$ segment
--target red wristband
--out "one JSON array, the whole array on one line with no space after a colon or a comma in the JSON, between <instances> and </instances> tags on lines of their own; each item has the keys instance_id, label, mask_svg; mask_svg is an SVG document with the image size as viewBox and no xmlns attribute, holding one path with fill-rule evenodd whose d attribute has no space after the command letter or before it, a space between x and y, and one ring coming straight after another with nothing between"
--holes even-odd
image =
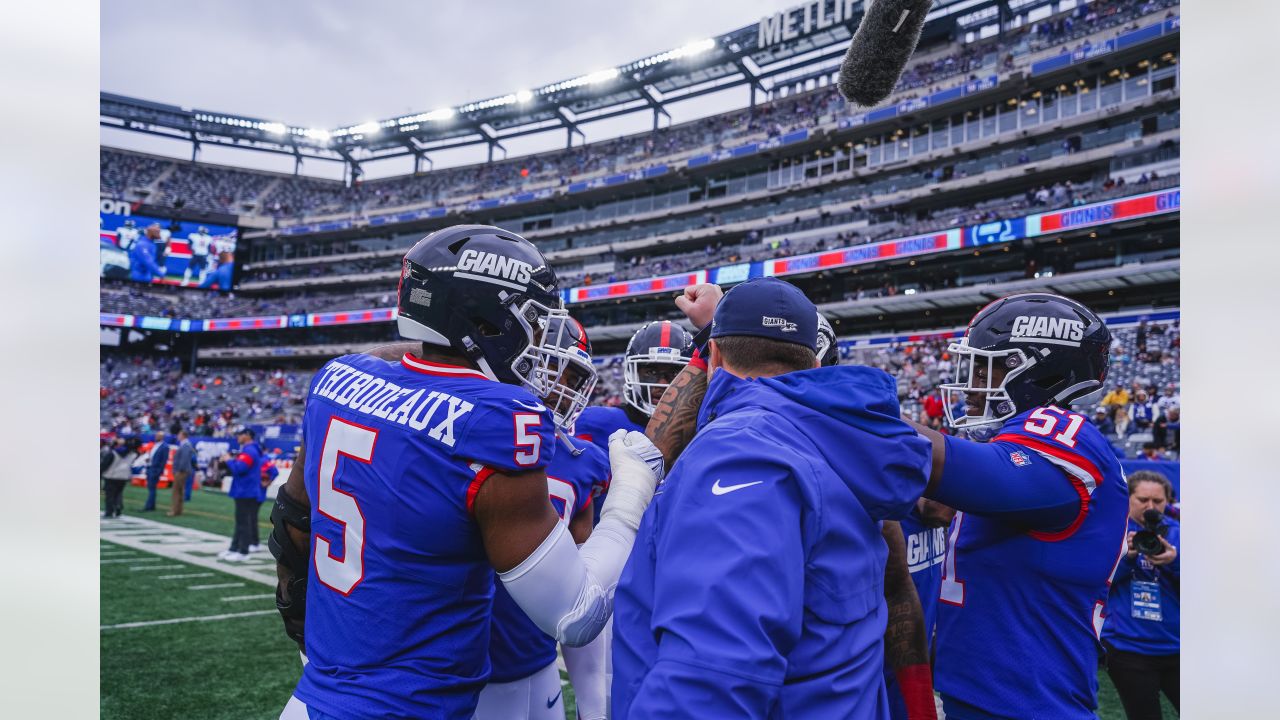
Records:
<instances>
[{"instance_id":1,"label":"red wristband","mask_svg":"<svg viewBox=\"0 0 1280 720\"><path fill-rule=\"evenodd\" d=\"M708 368L707 362L701 355L699 350L695 349L691 359L689 365L706 372Z\"/></svg>"},{"instance_id":2,"label":"red wristband","mask_svg":"<svg viewBox=\"0 0 1280 720\"><path fill-rule=\"evenodd\" d=\"M926 663L900 667L895 673L907 711L908 720L937 720L936 708L933 692L930 666Z\"/></svg>"}]
</instances>

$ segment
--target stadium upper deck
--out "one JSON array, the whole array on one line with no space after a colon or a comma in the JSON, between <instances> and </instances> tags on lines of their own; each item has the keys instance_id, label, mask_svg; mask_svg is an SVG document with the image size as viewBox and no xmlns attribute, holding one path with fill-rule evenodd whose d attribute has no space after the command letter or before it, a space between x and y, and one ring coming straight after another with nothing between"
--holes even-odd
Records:
<instances>
[{"instance_id":1,"label":"stadium upper deck","mask_svg":"<svg viewBox=\"0 0 1280 720\"><path fill-rule=\"evenodd\" d=\"M105 152L100 185L105 194L126 199L243 214L247 226L260 224L252 216L290 217L320 213L352 216L425 205L436 207L472 202L505 190L513 195L547 193L614 173L634 173L754 141L775 142L796 129L851 119L829 84L848 34L848 27L838 23L752 55L738 44L747 28L720 37L705 58L673 57L660 62L698 92L724 89L714 78L728 77L726 67L741 67L732 83L751 83L752 107L648 133L522 158L346 185L338 182L128 156L112 151ZM1177 6L1168 0L1139 3L1104 0L1077 7L1074 1L1008 3L967 0L937 8L925 42L889 105L906 101L927 102L919 96L932 90L1003 81L1030 71L1034 63L1052 59L1074 44L1076 53L1097 57L1103 49L1124 50L1108 33L1151 21L1163 9ZM103 94L103 124L155 134L186 112L184 129L197 143L236 140L239 147L263 149L249 135L273 134L260 128L240 127L251 121L197 111L122 110L124 99ZM335 130L327 142L358 168L358 151L386 145L387 139L366 138L348 128ZM611 113L632 112L630 91L610 94L607 87L584 84L557 91L601 95L593 102ZM539 110L508 102L500 112L528 121L521 134L538 125ZM435 134L455 131L422 129L400 143L416 148ZM499 112L484 101L461 107L465 112ZM719 64L722 50L736 47L745 57ZM292 150L300 159L308 138L291 134ZM774 101L756 106L755 89L766 90ZM754 74L750 67L766 61L783 65ZM1000 22L990 25L991 11L999 9ZM597 117L576 119L574 129ZM198 117L215 117L228 123L203 121ZM663 103L652 101L655 114ZM1002 30L987 38L992 27Z\"/></svg>"},{"instance_id":2,"label":"stadium upper deck","mask_svg":"<svg viewBox=\"0 0 1280 720\"><path fill-rule=\"evenodd\" d=\"M836 317L861 317L869 327L892 329L962 318L972 303L1021 283L1066 292L1098 292L1107 308L1177 302L1178 101L1176 4L1096 2L1019 27L984 43L938 43L919 54L907 82L960 67L995 72L974 84L962 70L952 91L945 80L907 91L881 110L850 114L818 75L806 92L658 132L536 157L567 158L625 156L626 142L648 141L667 172L650 176L610 175L612 164L596 171L595 180L563 177L542 191L385 215L359 204L342 216L254 235L239 252L248 261L238 297L215 299L190 293L152 293L140 286L104 289L103 324L176 330L280 329L269 333L202 333L199 357L308 357L321 342L368 344L390 336L388 282L394 281L396 259L427 230L457 222L488 222L523 232L541 246L556 266L569 301L605 345L625 339L636 322L670 313L669 293L700 279L730 283L756 272L788 274L834 310ZM383 182L413 186L429 178L532 165L531 158L364 183L358 187L104 151L103 187L142 177L153 188L172 188L198 174L215 192L244 191L266 199L297 183L319 183L343 193L366 193ZM999 239L1018 259L966 265L967 244L993 226L1022 228L1076 207L1081 217L1135 207L1133 197L1161 206L1158 212L1130 214L1034 237L1021 230ZM729 146L710 131L742 129L741 118L794 117L805 126L765 128L765 141ZM1056 279L1027 277L1024 270L1044 245L1098 238L1101 244L1047 265ZM199 319L252 314L256 321L204 321ZM836 252L859 256L854 263L821 259ZM1151 266L1122 272L1126 262ZM784 143L785 136L800 131L805 137ZM944 278L944 267L964 268Z\"/></svg>"}]
</instances>

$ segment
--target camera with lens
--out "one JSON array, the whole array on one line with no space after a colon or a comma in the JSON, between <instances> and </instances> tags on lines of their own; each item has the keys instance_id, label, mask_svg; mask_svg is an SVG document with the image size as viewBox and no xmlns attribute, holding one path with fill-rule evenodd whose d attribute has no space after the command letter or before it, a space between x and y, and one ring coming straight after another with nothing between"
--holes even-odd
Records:
<instances>
[{"instance_id":1,"label":"camera with lens","mask_svg":"<svg viewBox=\"0 0 1280 720\"><path fill-rule=\"evenodd\" d=\"M1137 553L1149 556L1159 555L1166 551L1160 538L1166 537L1169 529L1163 522L1163 514L1155 509L1148 509L1143 512L1142 528L1133 535L1132 544Z\"/></svg>"}]
</instances>

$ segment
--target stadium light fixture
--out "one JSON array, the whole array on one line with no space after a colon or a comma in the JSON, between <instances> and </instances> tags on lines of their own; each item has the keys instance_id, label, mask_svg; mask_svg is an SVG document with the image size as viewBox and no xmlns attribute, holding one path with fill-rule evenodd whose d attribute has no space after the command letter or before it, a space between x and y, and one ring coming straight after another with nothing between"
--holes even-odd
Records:
<instances>
[{"instance_id":1,"label":"stadium light fixture","mask_svg":"<svg viewBox=\"0 0 1280 720\"><path fill-rule=\"evenodd\" d=\"M619 73L618 68L610 68L593 72L585 76L586 83L591 84L596 84L608 81L618 77Z\"/></svg>"},{"instance_id":2,"label":"stadium light fixture","mask_svg":"<svg viewBox=\"0 0 1280 720\"><path fill-rule=\"evenodd\" d=\"M351 132L355 134L370 135L376 134L381 130L381 126L376 121L368 121L351 128Z\"/></svg>"},{"instance_id":3,"label":"stadium light fixture","mask_svg":"<svg viewBox=\"0 0 1280 720\"><path fill-rule=\"evenodd\" d=\"M533 98L533 94L530 90L522 89L515 92L515 100L519 103L525 103L529 101Z\"/></svg>"},{"instance_id":4,"label":"stadium light fixture","mask_svg":"<svg viewBox=\"0 0 1280 720\"><path fill-rule=\"evenodd\" d=\"M266 132L275 135L283 135L288 130L284 124L276 122L270 122L262 125L261 129Z\"/></svg>"}]
</instances>

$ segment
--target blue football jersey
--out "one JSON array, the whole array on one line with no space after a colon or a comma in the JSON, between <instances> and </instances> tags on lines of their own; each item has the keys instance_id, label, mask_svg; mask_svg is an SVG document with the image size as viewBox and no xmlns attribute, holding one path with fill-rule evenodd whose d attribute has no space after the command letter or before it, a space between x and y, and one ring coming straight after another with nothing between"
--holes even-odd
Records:
<instances>
[{"instance_id":1,"label":"blue football jersey","mask_svg":"<svg viewBox=\"0 0 1280 720\"><path fill-rule=\"evenodd\" d=\"M575 436L593 443L608 455L608 439L617 429L644 431L645 427L632 422L622 407L591 406L584 409L575 423L574 432Z\"/></svg>"},{"instance_id":2,"label":"blue football jersey","mask_svg":"<svg viewBox=\"0 0 1280 720\"><path fill-rule=\"evenodd\" d=\"M1028 488L1057 487L1064 474L1080 500L1073 521L1054 533L1032 529L1009 514L998 516L958 512L950 531L938 605L935 686L947 702L956 701L997 716L1075 719L1096 717L1098 639L1110 581L1123 548L1128 502L1126 477L1104 436L1081 415L1050 406L1031 410L1008 420L989 444L948 445L947 468L981 488L983 478L1026 478ZM962 467L952 468L952 449L966 458Z\"/></svg>"},{"instance_id":3,"label":"blue football jersey","mask_svg":"<svg viewBox=\"0 0 1280 720\"><path fill-rule=\"evenodd\" d=\"M906 546L908 567L922 605L926 635L932 642L936 621L938 596L942 575L942 564L945 557L948 527L927 527L921 520L917 511L913 509L910 515L900 521Z\"/></svg>"},{"instance_id":4,"label":"blue football jersey","mask_svg":"<svg viewBox=\"0 0 1280 720\"><path fill-rule=\"evenodd\" d=\"M483 481L494 472L523 472L545 467L556 454L552 415L541 402L521 387L493 382L471 369L426 362L407 355L397 363L365 355L348 355L327 363L312 380L303 422L306 488L312 507L312 553L305 625L307 664L294 694L311 708L336 717L424 718L470 718L489 672L488 647L494 578L471 510Z\"/></svg>"},{"instance_id":5,"label":"blue football jersey","mask_svg":"<svg viewBox=\"0 0 1280 720\"><path fill-rule=\"evenodd\" d=\"M492 672L489 682L509 682L526 677L548 665L556 657L556 641L537 627L519 607L499 581L495 588L492 628L489 649ZM592 443L579 439L569 439L578 454L561 445L547 470L548 491L551 502L563 521L567 523L590 504L593 496L609 480L610 468L606 456Z\"/></svg>"}]
</instances>

